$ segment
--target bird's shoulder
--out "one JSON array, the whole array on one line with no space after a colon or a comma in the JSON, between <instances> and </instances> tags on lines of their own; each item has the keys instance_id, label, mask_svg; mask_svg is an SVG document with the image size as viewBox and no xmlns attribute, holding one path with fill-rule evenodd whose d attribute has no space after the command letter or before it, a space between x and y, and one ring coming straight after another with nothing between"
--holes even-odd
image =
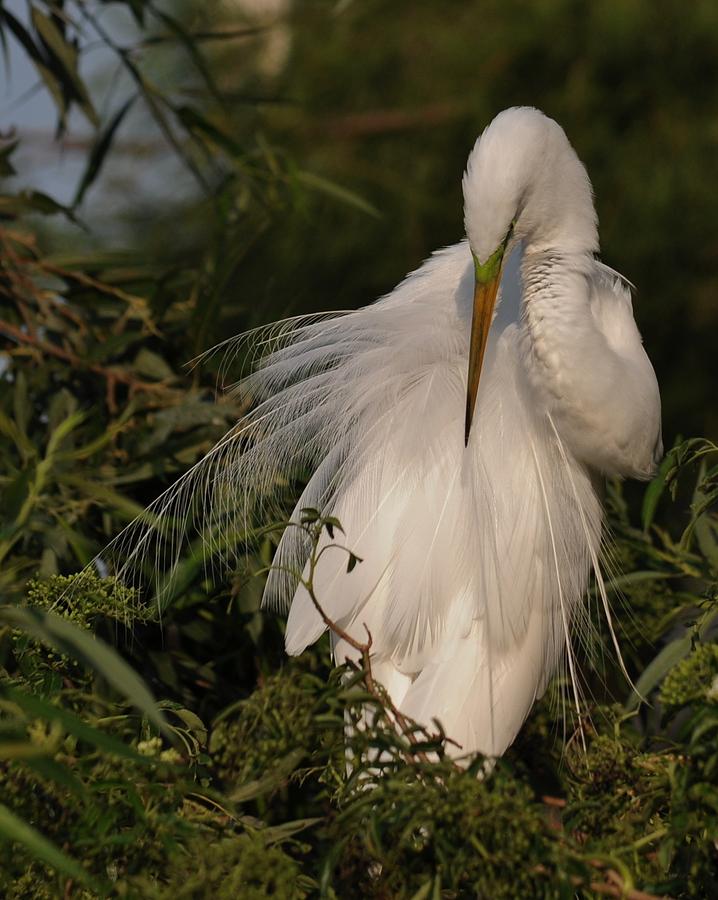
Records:
<instances>
[{"instance_id":1,"label":"bird's shoulder","mask_svg":"<svg viewBox=\"0 0 718 900\"><path fill-rule=\"evenodd\" d=\"M636 289L625 276L598 260L594 260L589 274L591 311L598 327L614 350L618 352L633 348L642 342L634 319L632 291Z\"/></svg>"},{"instance_id":2,"label":"bird's shoulder","mask_svg":"<svg viewBox=\"0 0 718 900\"><path fill-rule=\"evenodd\" d=\"M380 299L376 305L389 306L398 303L425 301L431 303L444 298L454 297L464 281L468 282L473 277L473 271L470 248L466 239L436 250L414 270L408 273L402 281L391 292Z\"/></svg>"}]
</instances>

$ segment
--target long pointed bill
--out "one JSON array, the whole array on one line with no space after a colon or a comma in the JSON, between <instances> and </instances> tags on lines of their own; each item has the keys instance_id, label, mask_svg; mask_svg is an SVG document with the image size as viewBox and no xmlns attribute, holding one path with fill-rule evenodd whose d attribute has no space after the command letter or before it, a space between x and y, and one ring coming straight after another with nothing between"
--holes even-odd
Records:
<instances>
[{"instance_id":1,"label":"long pointed bill","mask_svg":"<svg viewBox=\"0 0 718 900\"><path fill-rule=\"evenodd\" d=\"M483 265L474 256L475 272L475 284L470 344L465 425L465 446L467 446L476 402L481 372L500 281L503 258L506 246L505 241Z\"/></svg>"}]
</instances>

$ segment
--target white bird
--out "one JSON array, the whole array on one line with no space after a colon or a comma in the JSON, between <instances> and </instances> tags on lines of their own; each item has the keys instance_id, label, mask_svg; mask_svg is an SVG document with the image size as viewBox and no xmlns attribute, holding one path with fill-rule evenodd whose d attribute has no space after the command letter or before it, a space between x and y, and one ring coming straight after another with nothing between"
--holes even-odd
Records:
<instances>
[{"instance_id":1,"label":"white bird","mask_svg":"<svg viewBox=\"0 0 718 900\"><path fill-rule=\"evenodd\" d=\"M586 592L593 567L607 616L608 602L600 571L602 516L599 475L650 478L662 453L659 388L633 317L629 283L598 260L597 222L588 175L559 124L532 108L512 108L495 117L470 152L463 182L466 240L437 252L387 296L359 311L290 320L259 336L269 350L239 387L255 400L252 412L151 510L163 517L183 516L197 497L203 534L237 534L258 507L269 516L281 487L303 473L309 476L295 510L313 506L339 518L349 547L364 561L348 574L346 553L329 549L316 573L315 591L327 615L359 641L371 631L373 672L402 713L424 724L440 720L457 756L478 752L497 757L512 743L532 706L564 659L578 695L572 633L586 624ZM301 571L307 560L306 536L292 528L285 530L265 589L265 604L290 609L286 630L286 652L298 655L326 630L307 593L287 570ZM337 665L356 653L335 637L332 648ZM149 548L146 535L132 553Z\"/></svg>"}]
</instances>

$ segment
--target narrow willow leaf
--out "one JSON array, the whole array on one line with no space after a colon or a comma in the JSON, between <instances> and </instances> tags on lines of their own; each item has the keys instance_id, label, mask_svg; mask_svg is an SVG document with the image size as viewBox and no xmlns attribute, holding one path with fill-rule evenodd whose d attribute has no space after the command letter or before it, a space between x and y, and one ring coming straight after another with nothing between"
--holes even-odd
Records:
<instances>
[{"instance_id":1,"label":"narrow willow leaf","mask_svg":"<svg viewBox=\"0 0 718 900\"><path fill-rule=\"evenodd\" d=\"M28 500L34 473L34 468L20 470L16 476L6 480L3 491L3 503L2 514L6 527L0 529L0 540L4 540L14 533L17 519Z\"/></svg>"},{"instance_id":2,"label":"narrow willow leaf","mask_svg":"<svg viewBox=\"0 0 718 900\"><path fill-rule=\"evenodd\" d=\"M7 607L0 607L0 620L23 630L38 639L53 646L60 652L71 656L100 674L116 690L145 715L161 730L169 734L166 722L154 698L144 682L114 649L83 629L53 612L29 607Z\"/></svg>"},{"instance_id":3,"label":"narrow willow leaf","mask_svg":"<svg viewBox=\"0 0 718 900\"><path fill-rule=\"evenodd\" d=\"M16 216L28 213L36 213L42 215L50 215L61 214L81 228L85 227L82 222L78 219L70 208L63 205L42 192L33 190L25 190L14 196L0 196L0 212L5 215Z\"/></svg>"},{"instance_id":4,"label":"narrow willow leaf","mask_svg":"<svg viewBox=\"0 0 718 900\"><path fill-rule=\"evenodd\" d=\"M284 784L289 776L297 767L305 755L304 750L295 750L283 758L269 772L259 779L251 781L240 786L230 794L230 799L236 803L246 802L264 794L268 793Z\"/></svg>"},{"instance_id":5,"label":"narrow willow leaf","mask_svg":"<svg viewBox=\"0 0 718 900\"><path fill-rule=\"evenodd\" d=\"M58 475L58 480L78 490L84 495L105 506L113 508L130 521L143 514L145 508L123 494L98 481L92 481L80 475L69 472L64 472Z\"/></svg>"},{"instance_id":6,"label":"narrow willow leaf","mask_svg":"<svg viewBox=\"0 0 718 900\"><path fill-rule=\"evenodd\" d=\"M657 508L658 504L666 486L666 480L669 472L673 467L675 463L675 458L673 452L669 452L664 458L660 465L658 473L648 486L645 492L642 505L642 524L644 531L648 531L653 521Z\"/></svg>"},{"instance_id":7,"label":"narrow willow leaf","mask_svg":"<svg viewBox=\"0 0 718 900\"><path fill-rule=\"evenodd\" d=\"M145 18L146 4L145 0L125 0L125 4L131 11L136 23L140 28L144 28L145 24Z\"/></svg>"},{"instance_id":8,"label":"narrow willow leaf","mask_svg":"<svg viewBox=\"0 0 718 900\"><path fill-rule=\"evenodd\" d=\"M0 802L0 836L12 842L21 844L37 859L100 893L101 888L88 872L75 860L66 854L34 828Z\"/></svg>"},{"instance_id":9,"label":"narrow willow leaf","mask_svg":"<svg viewBox=\"0 0 718 900\"><path fill-rule=\"evenodd\" d=\"M45 457L48 461L53 458L62 443L85 419L85 413L82 411L76 411L71 413L56 426L51 433L48 442Z\"/></svg>"},{"instance_id":10,"label":"narrow willow leaf","mask_svg":"<svg viewBox=\"0 0 718 900\"><path fill-rule=\"evenodd\" d=\"M10 142L0 149L0 177L10 177L16 174L16 171L11 162L10 157L17 147L19 142L18 139ZM0 27L0 36L4 36L4 31Z\"/></svg>"},{"instance_id":11,"label":"narrow willow leaf","mask_svg":"<svg viewBox=\"0 0 718 900\"><path fill-rule=\"evenodd\" d=\"M684 636L673 641L666 645L644 670L636 683L635 688L631 692L624 705L624 709L628 712L635 710L640 705L641 699L647 697L656 686L663 680L670 670L690 652L691 646L691 636Z\"/></svg>"},{"instance_id":12,"label":"narrow willow leaf","mask_svg":"<svg viewBox=\"0 0 718 900\"><path fill-rule=\"evenodd\" d=\"M420 887L412 897L411 900L425 900L430 896L433 886L433 879L429 879Z\"/></svg>"},{"instance_id":13,"label":"narrow willow leaf","mask_svg":"<svg viewBox=\"0 0 718 900\"><path fill-rule=\"evenodd\" d=\"M380 218L381 214L378 209L356 193L338 184L315 173L300 169L295 175L296 180L308 187L339 200L348 205L352 206L373 217Z\"/></svg>"},{"instance_id":14,"label":"narrow willow leaf","mask_svg":"<svg viewBox=\"0 0 718 900\"><path fill-rule=\"evenodd\" d=\"M77 49L67 42L52 18L33 6L31 12L32 22L38 34L49 50L48 57L48 62L55 61L61 76L68 86L88 120L96 127L100 124L88 92L79 74L78 67L78 54Z\"/></svg>"},{"instance_id":15,"label":"narrow willow leaf","mask_svg":"<svg viewBox=\"0 0 718 900\"><path fill-rule=\"evenodd\" d=\"M171 713L179 718L190 732L196 735L201 744L206 744L208 732L207 728L201 719L193 712L183 707L178 707L168 704L161 704L161 708L170 710Z\"/></svg>"},{"instance_id":16,"label":"narrow willow leaf","mask_svg":"<svg viewBox=\"0 0 718 900\"><path fill-rule=\"evenodd\" d=\"M72 713L40 697L0 683L0 696L13 702L29 716L50 722L57 721L68 733L106 753L125 758L144 766L153 765L153 760L140 754L128 745L97 728L88 724Z\"/></svg>"},{"instance_id":17,"label":"narrow willow leaf","mask_svg":"<svg viewBox=\"0 0 718 900\"><path fill-rule=\"evenodd\" d=\"M57 454L57 459L64 461L74 461L87 459L109 444L132 418L136 411L135 403L129 403L120 416L112 422L95 438L87 444L68 450L64 450Z\"/></svg>"},{"instance_id":18,"label":"narrow willow leaf","mask_svg":"<svg viewBox=\"0 0 718 900\"><path fill-rule=\"evenodd\" d=\"M0 760L21 760L26 761L46 754L45 749L29 741L0 741Z\"/></svg>"},{"instance_id":19,"label":"narrow willow leaf","mask_svg":"<svg viewBox=\"0 0 718 900\"><path fill-rule=\"evenodd\" d=\"M48 781L52 781L68 790L79 798L85 800L89 797L84 783L73 774L67 766L47 757L38 757L24 760L24 764L32 769L44 779Z\"/></svg>"},{"instance_id":20,"label":"narrow willow leaf","mask_svg":"<svg viewBox=\"0 0 718 900\"><path fill-rule=\"evenodd\" d=\"M239 145L228 135L197 110L185 104L174 107L175 114L189 132L196 137L202 135L218 146L226 150L231 156L236 157L240 156L242 151Z\"/></svg>"},{"instance_id":21,"label":"narrow willow leaf","mask_svg":"<svg viewBox=\"0 0 718 900\"><path fill-rule=\"evenodd\" d=\"M77 207L82 201L87 191L97 178L101 170L111 146L116 132L136 99L136 95L132 95L119 109L98 136L90 151L86 167L72 203L72 208Z\"/></svg>"},{"instance_id":22,"label":"narrow willow leaf","mask_svg":"<svg viewBox=\"0 0 718 900\"><path fill-rule=\"evenodd\" d=\"M707 464L704 457L701 461L690 507L691 518L680 539L680 546L687 550L691 549L692 539L694 534L701 552L714 566L718 566L718 543L715 538L716 522L711 513L718 497L718 489L708 487Z\"/></svg>"},{"instance_id":23,"label":"narrow willow leaf","mask_svg":"<svg viewBox=\"0 0 718 900\"><path fill-rule=\"evenodd\" d=\"M60 128L64 127L64 122L67 110L67 104L61 83L48 66L46 55L20 21L11 13L0 4L0 23L4 22L8 29L22 46L52 97L58 112Z\"/></svg>"},{"instance_id":24,"label":"narrow willow leaf","mask_svg":"<svg viewBox=\"0 0 718 900\"><path fill-rule=\"evenodd\" d=\"M195 67L200 74L208 90L219 104L223 106L224 100L209 69L202 53L198 48L197 43L193 36L185 30L178 20L156 7L152 6L152 11L177 37L192 60Z\"/></svg>"},{"instance_id":25,"label":"narrow willow leaf","mask_svg":"<svg viewBox=\"0 0 718 900\"><path fill-rule=\"evenodd\" d=\"M318 816L309 818L294 820L274 826L269 826L262 829L260 833L262 840L268 845L273 843L285 841L294 835L326 820Z\"/></svg>"},{"instance_id":26,"label":"narrow willow leaf","mask_svg":"<svg viewBox=\"0 0 718 900\"><path fill-rule=\"evenodd\" d=\"M26 459L36 455L36 450L33 444L27 437L17 422L12 420L0 409L0 434L4 435L14 443L22 457Z\"/></svg>"},{"instance_id":27,"label":"narrow willow leaf","mask_svg":"<svg viewBox=\"0 0 718 900\"><path fill-rule=\"evenodd\" d=\"M140 375L159 380L174 378L174 372L164 358L143 346L139 351L136 356L133 364L135 369Z\"/></svg>"}]
</instances>

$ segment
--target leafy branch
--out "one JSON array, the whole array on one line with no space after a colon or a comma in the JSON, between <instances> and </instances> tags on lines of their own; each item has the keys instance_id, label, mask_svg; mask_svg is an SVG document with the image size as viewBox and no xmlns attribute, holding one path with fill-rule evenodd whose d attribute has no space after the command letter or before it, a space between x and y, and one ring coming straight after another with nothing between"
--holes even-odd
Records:
<instances>
[{"instance_id":1,"label":"leafy branch","mask_svg":"<svg viewBox=\"0 0 718 900\"><path fill-rule=\"evenodd\" d=\"M433 743L439 750L449 743L460 749L460 745L445 735L441 728L435 732L430 732L400 711L383 686L375 679L372 668L372 652L373 638L368 627L364 624L367 637L365 641L358 640L328 615L317 596L315 588L315 575L323 555L330 550L337 549L347 554L347 575L362 561L351 549L335 541L335 531L344 534L340 521L334 516L324 515L314 508L302 508L299 514L299 521L289 521L281 523L273 528L295 527L305 532L310 544L309 554L304 572L298 576L298 582L306 591L315 609L325 625L333 635L345 642L359 654L358 662L362 681L368 693L381 709L385 710L399 733L408 742L409 748L401 754L408 764L413 765L418 761L425 764L431 761L423 746ZM297 573L279 566L271 567L286 572L296 577ZM322 540L325 531L329 538L329 542Z\"/></svg>"}]
</instances>

